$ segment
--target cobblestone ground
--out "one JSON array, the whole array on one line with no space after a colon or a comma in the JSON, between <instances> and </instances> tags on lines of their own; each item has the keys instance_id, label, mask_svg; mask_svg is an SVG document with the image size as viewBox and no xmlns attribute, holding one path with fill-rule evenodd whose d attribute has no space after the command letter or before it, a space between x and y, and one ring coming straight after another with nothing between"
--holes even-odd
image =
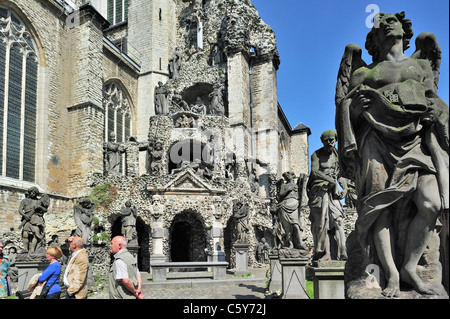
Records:
<instances>
[{"instance_id":1,"label":"cobblestone ground","mask_svg":"<svg viewBox=\"0 0 450 319\"><path fill-rule=\"evenodd\" d=\"M243 284L228 286L219 286L221 285L214 286L184 287L171 287L163 289L147 289L145 295L146 299L264 299L264 294L265 288L263 287L252 284Z\"/></svg>"},{"instance_id":2,"label":"cobblestone ground","mask_svg":"<svg viewBox=\"0 0 450 319\"><path fill-rule=\"evenodd\" d=\"M219 281L217 284L199 285L191 286L190 281L172 286L162 287L161 285L155 286L145 285L143 291L146 299L265 299L266 280L252 280L255 278L265 279L267 268L255 268L249 270L252 275L250 278L245 278L234 284L221 284ZM95 295L89 296L89 299L108 299L108 291L103 292ZM228 279L236 281L236 277L228 275ZM146 274L143 274L143 281L146 282Z\"/></svg>"}]
</instances>

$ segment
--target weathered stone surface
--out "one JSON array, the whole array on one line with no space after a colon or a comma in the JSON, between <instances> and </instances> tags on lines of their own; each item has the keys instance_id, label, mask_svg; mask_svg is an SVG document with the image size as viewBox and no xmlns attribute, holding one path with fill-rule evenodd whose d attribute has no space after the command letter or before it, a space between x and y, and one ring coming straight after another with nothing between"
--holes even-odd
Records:
<instances>
[{"instance_id":1,"label":"weathered stone surface","mask_svg":"<svg viewBox=\"0 0 450 319\"><path fill-rule=\"evenodd\" d=\"M355 182L357 195L356 206L358 216L354 233L349 238L349 254L346 283L349 289L348 296L356 299L360 293L364 298L364 283L367 277L378 277L382 296L393 298L401 297L409 286L425 298L449 298L442 284L442 271L439 259L439 238L436 234L439 215L448 213L449 208L448 155L448 106L437 96L441 51L434 34L422 33L416 38L416 50L411 57L404 56L413 34L411 21L403 13L380 13L375 17L376 25L367 35L365 47L373 58L373 64L367 65L361 58L362 49L354 44L347 45L341 62L336 89L336 126L338 131L341 173L345 177Z\"/></svg>"}]
</instances>

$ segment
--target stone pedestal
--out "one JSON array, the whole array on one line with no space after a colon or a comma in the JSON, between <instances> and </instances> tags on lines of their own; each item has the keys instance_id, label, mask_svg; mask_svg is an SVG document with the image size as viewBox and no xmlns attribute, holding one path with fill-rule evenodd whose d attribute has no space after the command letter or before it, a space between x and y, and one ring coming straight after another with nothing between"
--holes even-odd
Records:
<instances>
[{"instance_id":1,"label":"stone pedestal","mask_svg":"<svg viewBox=\"0 0 450 319\"><path fill-rule=\"evenodd\" d=\"M162 222L158 221L159 222L154 222L152 225L152 232L151 234L153 242L153 248L152 253L150 257L150 264L157 263L162 263L168 261L165 259L167 259L165 255L164 256L163 243L164 238L168 236L168 232L167 229L162 227ZM150 268L150 272L153 273L152 268ZM162 219L158 218L158 220Z\"/></svg>"},{"instance_id":2,"label":"stone pedestal","mask_svg":"<svg viewBox=\"0 0 450 319\"><path fill-rule=\"evenodd\" d=\"M313 277L314 289L314 299L345 299L344 275L345 261L329 261L327 262L319 262L315 267L311 267L310 270Z\"/></svg>"},{"instance_id":3,"label":"stone pedestal","mask_svg":"<svg viewBox=\"0 0 450 319\"><path fill-rule=\"evenodd\" d=\"M269 254L270 266L270 277L268 290L271 292L272 291L282 290L282 269L279 258L278 254L271 254L270 256Z\"/></svg>"},{"instance_id":4,"label":"stone pedestal","mask_svg":"<svg viewBox=\"0 0 450 319\"><path fill-rule=\"evenodd\" d=\"M306 265L309 259L305 258L280 258L280 262L282 269L282 299L309 299L309 298L306 292Z\"/></svg>"},{"instance_id":5,"label":"stone pedestal","mask_svg":"<svg viewBox=\"0 0 450 319\"><path fill-rule=\"evenodd\" d=\"M17 290L19 291L28 290L28 284L30 280L35 274L42 273L48 266L50 262L36 261L16 261L16 266L18 269L18 279Z\"/></svg>"},{"instance_id":6,"label":"stone pedestal","mask_svg":"<svg viewBox=\"0 0 450 319\"><path fill-rule=\"evenodd\" d=\"M128 244L127 249L137 260L138 256L139 246L137 245L129 245Z\"/></svg>"},{"instance_id":7,"label":"stone pedestal","mask_svg":"<svg viewBox=\"0 0 450 319\"><path fill-rule=\"evenodd\" d=\"M166 256L162 254L157 254L159 255L151 255L150 258L150 265L156 263L161 263L166 262ZM153 273L152 267L150 267L150 273L154 274Z\"/></svg>"},{"instance_id":8,"label":"stone pedestal","mask_svg":"<svg viewBox=\"0 0 450 319\"><path fill-rule=\"evenodd\" d=\"M235 251L236 261L236 269L235 274L239 276L243 275L247 275L249 273L248 266L248 251L249 245L247 244L236 243L233 247Z\"/></svg>"}]
</instances>

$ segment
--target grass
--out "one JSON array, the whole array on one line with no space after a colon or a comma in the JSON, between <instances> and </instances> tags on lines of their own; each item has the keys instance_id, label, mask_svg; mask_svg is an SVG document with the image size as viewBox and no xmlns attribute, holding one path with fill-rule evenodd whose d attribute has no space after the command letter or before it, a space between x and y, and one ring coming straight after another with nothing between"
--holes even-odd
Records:
<instances>
[{"instance_id":1,"label":"grass","mask_svg":"<svg viewBox=\"0 0 450 319\"><path fill-rule=\"evenodd\" d=\"M313 281L308 281L307 279L306 284L306 292L308 296L310 299L314 299L314 288Z\"/></svg>"}]
</instances>

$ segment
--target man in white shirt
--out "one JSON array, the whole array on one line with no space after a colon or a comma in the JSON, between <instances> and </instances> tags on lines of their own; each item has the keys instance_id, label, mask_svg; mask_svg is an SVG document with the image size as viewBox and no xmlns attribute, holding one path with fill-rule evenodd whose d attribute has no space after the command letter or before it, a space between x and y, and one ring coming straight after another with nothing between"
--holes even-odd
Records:
<instances>
[{"instance_id":1,"label":"man in white shirt","mask_svg":"<svg viewBox=\"0 0 450 319\"><path fill-rule=\"evenodd\" d=\"M66 268L63 279L64 284L67 288L66 293L66 299L86 299L88 290L87 283L89 264L88 253L86 249L84 249L84 240L80 237L71 237L67 240L70 244L69 248L72 253L71 257L68 262Z\"/></svg>"},{"instance_id":2,"label":"man in white shirt","mask_svg":"<svg viewBox=\"0 0 450 319\"><path fill-rule=\"evenodd\" d=\"M127 239L121 236L115 236L110 243L110 250L114 255L114 262L112 263L109 275L109 291L111 299L144 299L144 295L142 293L142 278L139 272L136 259L127 249Z\"/></svg>"}]
</instances>

